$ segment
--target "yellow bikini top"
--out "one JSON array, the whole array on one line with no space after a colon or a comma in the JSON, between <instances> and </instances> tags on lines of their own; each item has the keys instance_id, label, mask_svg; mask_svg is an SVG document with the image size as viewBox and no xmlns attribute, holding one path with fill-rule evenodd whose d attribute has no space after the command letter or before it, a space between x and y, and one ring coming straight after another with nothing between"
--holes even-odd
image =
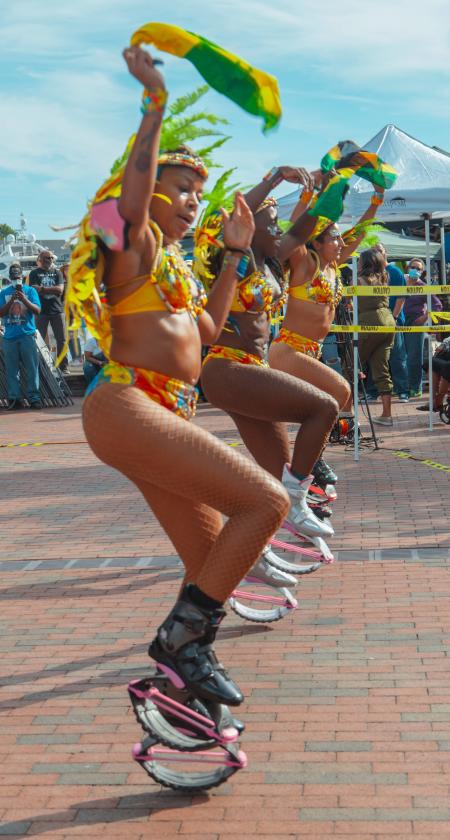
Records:
<instances>
[{"instance_id":1,"label":"yellow bikini top","mask_svg":"<svg viewBox=\"0 0 450 840\"><path fill-rule=\"evenodd\" d=\"M313 251L309 251L316 261L316 266L312 280L303 284L289 287L289 296L299 300L303 300L319 304L336 306L342 297L343 287L337 272L334 281L330 280L320 268L320 263L318 255Z\"/></svg>"},{"instance_id":2,"label":"yellow bikini top","mask_svg":"<svg viewBox=\"0 0 450 840\"><path fill-rule=\"evenodd\" d=\"M174 313L190 312L195 318L203 311L207 300L202 284L195 278L181 254L177 246L162 247L162 234L158 226L150 220L150 226L156 238L157 250L154 263L150 273L136 277L123 283L115 284L110 290L127 286L139 280L143 281L134 291L115 304L109 304L110 314L114 317L146 312L167 310Z\"/></svg>"}]
</instances>

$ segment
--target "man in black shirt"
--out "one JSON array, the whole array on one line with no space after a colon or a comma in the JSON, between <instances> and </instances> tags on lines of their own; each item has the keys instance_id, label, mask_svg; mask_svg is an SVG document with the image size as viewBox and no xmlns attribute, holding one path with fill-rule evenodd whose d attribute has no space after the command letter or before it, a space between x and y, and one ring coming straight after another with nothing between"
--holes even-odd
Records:
<instances>
[{"instance_id":1,"label":"man in black shirt","mask_svg":"<svg viewBox=\"0 0 450 840\"><path fill-rule=\"evenodd\" d=\"M28 278L30 286L34 286L39 295L41 306L41 314L36 318L37 328L45 341L49 324L51 325L57 345L57 351L58 357L64 348L65 334L63 297L64 291L64 278L61 272L53 264L53 256L49 250L40 251L37 261L38 268L32 270ZM61 370L64 374L68 369L68 361L66 355L61 362Z\"/></svg>"}]
</instances>

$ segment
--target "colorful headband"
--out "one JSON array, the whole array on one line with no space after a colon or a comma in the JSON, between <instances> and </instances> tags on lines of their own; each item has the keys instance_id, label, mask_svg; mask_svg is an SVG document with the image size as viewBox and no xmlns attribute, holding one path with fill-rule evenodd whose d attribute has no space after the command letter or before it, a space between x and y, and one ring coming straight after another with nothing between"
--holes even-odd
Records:
<instances>
[{"instance_id":1,"label":"colorful headband","mask_svg":"<svg viewBox=\"0 0 450 840\"><path fill-rule=\"evenodd\" d=\"M327 218L322 216L318 216L314 229L307 242L311 243L319 236L323 233L330 227L334 226L335 222L334 222Z\"/></svg>"},{"instance_id":2,"label":"colorful headband","mask_svg":"<svg viewBox=\"0 0 450 840\"><path fill-rule=\"evenodd\" d=\"M202 178L207 179L208 177L208 170L200 157L194 154L190 154L186 152L172 151L174 152L167 151L169 152L162 152L158 158L158 166L168 165L177 166L182 166L190 168L199 174Z\"/></svg>"},{"instance_id":3,"label":"colorful headband","mask_svg":"<svg viewBox=\"0 0 450 840\"><path fill-rule=\"evenodd\" d=\"M257 209L255 212L255 215L261 212L265 209L271 207L277 207L278 203L276 199L272 196L268 196L261 204Z\"/></svg>"}]
</instances>

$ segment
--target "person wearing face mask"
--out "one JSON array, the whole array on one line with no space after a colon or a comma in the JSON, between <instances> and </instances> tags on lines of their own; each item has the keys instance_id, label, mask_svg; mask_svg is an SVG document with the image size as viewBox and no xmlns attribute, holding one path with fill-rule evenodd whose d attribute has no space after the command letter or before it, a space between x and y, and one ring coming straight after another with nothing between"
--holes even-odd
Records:
<instances>
[{"instance_id":1,"label":"person wearing face mask","mask_svg":"<svg viewBox=\"0 0 450 840\"><path fill-rule=\"evenodd\" d=\"M410 393L410 397L422 397L423 356L425 333L405 333L405 344L407 355L408 372ZM427 297L423 295L411 295L406 297L404 308L405 326L422 326L427 323L428 316ZM425 270L425 265L421 259L415 258L409 261L407 269L407 281L409 285L422 286L426 284L421 278ZM442 311L442 303L437 296L432 295L432 311Z\"/></svg>"},{"instance_id":2,"label":"person wearing face mask","mask_svg":"<svg viewBox=\"0 0 450 840\"><path fill-rule=\"evenodd\" d=\"M26 385L24 390L31 409L42 409L39 391L38 351L35 337L36 329L35 318L40 312L40 299L34 288L23 284L22 269L20 263L11 263L9 271L10 284L0 291L0 317L3 317L4 332L2 345L6 371L8 399L7 410L16 410L24 407L20 379L20 368L22 364L26 375Z\"/></svg>"}]
</instances>

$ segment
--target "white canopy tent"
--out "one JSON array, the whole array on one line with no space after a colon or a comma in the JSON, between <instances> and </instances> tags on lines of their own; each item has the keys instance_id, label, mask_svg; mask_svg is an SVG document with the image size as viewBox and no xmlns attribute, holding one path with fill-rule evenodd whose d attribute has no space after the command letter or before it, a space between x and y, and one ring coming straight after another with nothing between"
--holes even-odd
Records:
<instances>
[{"instance_id":1,"label":"white canopy tent","mask_svg":"<svg viewBox=\"0 0 450 840\"><path fill-rule=\"evenodd\" d=\"M413 138L394 125L390 124L385 127L362 148L376 153L387 163L394 167L398 174L394 188L386 192L384 204L378 209L377 218L383 222L419 220L424 213L428 213L434 218L450 217L450 156ZM360 178L354 178L350 183L350 188L346 198L344 213L340 221L349 222L360 217L367 208L374 187L368 182ZM279 199L279 214L281 219L288 219L298 200L300 192L298 189Z\"/></svg>"}]
</instances>

